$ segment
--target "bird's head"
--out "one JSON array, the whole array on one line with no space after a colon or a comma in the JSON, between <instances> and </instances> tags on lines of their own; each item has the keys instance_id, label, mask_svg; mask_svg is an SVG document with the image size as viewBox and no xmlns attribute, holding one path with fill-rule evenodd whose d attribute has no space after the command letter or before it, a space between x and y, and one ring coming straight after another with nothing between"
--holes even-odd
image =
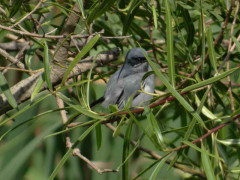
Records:
<instances>
[{"instance_id":1,"label":"bird's head","mask_svg":"<svg viewBox=\"0 0 240 180\"><path fill-rule=\"evenodd\" d=\"M143 55L147 53L144 49L140 48L134 48L132 49L127 53L125 63L131 66L136 67L140 66L140 65L148 63L147 62L146 57Z\"/></svg>"}]
</instances>

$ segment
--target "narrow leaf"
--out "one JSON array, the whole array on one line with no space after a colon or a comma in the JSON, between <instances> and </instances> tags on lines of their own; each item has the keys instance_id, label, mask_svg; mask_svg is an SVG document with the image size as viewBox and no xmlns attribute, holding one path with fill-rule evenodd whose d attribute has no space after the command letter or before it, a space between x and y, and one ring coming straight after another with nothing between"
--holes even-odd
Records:
<instances>
[{"instance_id":1,"label":"narrow leaf","mask_svg":"<svg viewBox=\"0 0 240 180\"><path fill-rule=\"evenodd\" d=\"M170 155L169 153L168 155L162 158L157 165L150 177L149 180L155 180L159 172L165 163L168 159Z\"/></svg>"},{"instance_id":2,"label":"narrow leaf","mask_svg":"<svg viewBox=\"0 0 240 180\"><path fill-rule=\"evenodd\" d=\"M0 91L2 91L5 96L7 99L7 100L12 107L15 108L17 107L17 103L14 97L11 92L10 87L8 85L7 81L2 73L0 71Z\"/></svg>"},{"instance_id":3,"label":"narrow leaf","mask_svg":"<svg viewBox=\"0 0 240 180\"><path fill-rule=\"evenodd\" d=\"M114 4L116 0L104 0L102 1L95 1L95 3L90 9L89 16L87 18L87 23L90 25L95 19L99 17L109 9Z\"/></svg>"},{"instance_id":4,"label":"narrow leaf","mask_svg":"<svg viewBox=\"0 0 240 180\"><path fill-rule=\"evenodd\" d=\"M102 142L102 134L101 125L100 124L96 126L95 131L96 129L96 134L97 148L99 150L101 146Z\"/></svg>"},{"instance_id":5,"label":"narrow leaf","mask_svg":"<svg viewBox=\"0 0 240 180\"><path fill-rule=\"evenodd\" d=\"M158 23L156 10L155 5L152 5L153 21L154 23L154 28L157 29Z\"/></svg>"},{"instance_id":6,"label":"narrow leaf","mask_svg":"<svg viewBox=\"0 0 240 180\"><path fill-rule=\"evenodd\" d=\"M235 43L238 50L239 52L240 50L240 43L233 35L232 38L234 42Z\"/></svg>"},{"instance_id":7,"label":"narrow leaf","mask_svg":"<svg viewBox=\"0 0 240 180\"><path fill-rule=\"evenodd\" d=\"M218 142L226 146L240 146L240 139L228 139L224 140L217 140Z\"/></svg>"},{"instance_id":8,"label":"narrow leaf","mask_svg":"<svg viewBox=\"0 0 240 180\"><path fill-rule=\"evenodd\" d=\"M83 1L81 0L77 0L78 5L79 3L79 8L80 8L83 19L86 19L83 6Z\"/></svg>"},{"instance_id":9,"label":"narrow leaf","mask_svg":"<svg viewBox=\"0 0 240 180\"><path fill-rule=\"evenodd\" d=\"M208 49L209 56L211 64L216 74L218 72L217 69L216 61L216 57L214 48L213 37L211 29L211 27L208 27L207 32Z\"/></svg>"},{"instance_id":10,"label":"narrow leaf","mask_svg":"<svg viewBox=\"0 0 240 180\"><path fill-rule=\"evenodd\" d=\"M35 86L31 95L31 101L35 100L34 99L40 91L43 86L44 81L43 80L42 75L38 77L40 78L38 79L36 84L35 85Z\"/></svg>"},{"instance_id":11,"label":"narrow leaf","mask_svg":"<svg viewBox=\"0 0 240 180\"><path fill-rule=\"evenodd\" d=\"M223 73L208 79L195 84L189 86L183 89L182 92L190 91L196 89L200 88L204 86L206 86L222 79L228 76L237 70L239 70L239 67L236 67L229 70L230 71L223 72Z\"/></svg>"},{"instance_id":12,"label":"narrow leaf","mask_svg":"<svg viewBox=\"0 0 240 180\"><path fill-rule=\"evenodd\" d=\"M43 57L44 61L43 59L44 69L44 74L45 80L47 84L49 90L52 91L53 89L51 81L50 72L50 68L49 57L48 50L48 46L46 41L44 41L44 59Z\"/></svg>"},{"instance_id":13,"label":"narrow leaf","mask_svg":"<svg viewBox=\"0 0 240 180\"><path fill-rule=\"evenodd\" d=\"M127 158L130 156L127 156L131 153L129 153L130 149L130 140L132 129L133 122L132 120L129 124L124 137L123 151L122 158L123 167L122 168L122 178L123 180L127 180L128 178L128 161L125 160L130 158Z\"/></svg>"},{"instance_id":14,"label":"narrow leaf","mask_svg":"<svg viewBox=\"0 0 240 180\"><path fill-rule=\"evenodd\" d=\"M12 18L17 12L18 10L19 12L19 8L20 9L22 4L24 0L14 0L14 2L12 2L13 5L10 12L10 18Z\"/></svg>"},{"instance_id":15,"label":"narrow leaf","mask_svg":"<svg viewBox=\"0 0 240 180\"><path fill-rule=\"evenodd\" d=\"M209 158L208 154L203 144L202 143L201 151L202 149L201 154L201 158L204 171L207 177L207 179L215 180L216 178L215 174L213 170L213 168L211 164L211 162Z\"/></svg>"},{"instance_id":16,"label":"narrow leaf","mask_svg":"<svg viewBox=\"0 0 240 180\"><path fill-rule=\"evenodd\" d=\"M174 88L175 84L175 66L173 50L173 36L172 21L171 8L170 10L169 2L168 0L164 0L164 2L166 13L166 28L167 46L167 55L168 69L170 82L173 86Z\"/></svg>"},{"instance_id":17,"label":"narrow leaf","mask_svg":"<svg viewBox=\"0 0 240 180\"><path fill-rule=\"evenodd\" d=\"M76 64L89 52L96 43L100 37L99 33L98 35L97 35L90 40L83 48L81 51L74 59L70 64L65 73L63 77L62 84L64 84L68 77L70 73Z\"/></svg>"}]
</instances>

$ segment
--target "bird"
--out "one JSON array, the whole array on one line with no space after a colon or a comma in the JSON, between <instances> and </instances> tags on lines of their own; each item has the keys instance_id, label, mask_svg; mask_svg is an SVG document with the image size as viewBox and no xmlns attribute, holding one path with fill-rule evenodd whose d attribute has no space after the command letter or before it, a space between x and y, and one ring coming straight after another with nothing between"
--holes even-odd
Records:
<instances>
[{"instance_id":1,"label":"bird","mask_svg":"<svg viewBox=\"0 0 240 180\"><path fill-rule=\"evenodd\" d=\"M103 97L96 101L101 103L102 107L107 107L110 105L117 105L119 109L123 109L129 98L132 97L131 107L142 106L147 105L148 101L152 98L151 92L152 94L154 91L154 75L152 74L144 79L143 78L146 73L152 70L146 59L145 55L143 55L147 53L143 48L132 48L126 55L124 64L111 76L107 84L105 92ZM139 90L143 90L143 92L139 92Z\"/></svg>"}]
</instances>

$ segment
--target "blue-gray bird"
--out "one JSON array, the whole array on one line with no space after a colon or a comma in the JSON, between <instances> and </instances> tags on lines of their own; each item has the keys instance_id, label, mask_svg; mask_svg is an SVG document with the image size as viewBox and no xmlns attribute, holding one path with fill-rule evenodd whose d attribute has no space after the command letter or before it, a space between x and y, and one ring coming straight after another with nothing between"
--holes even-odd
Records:
<instances>
[{"instance_id":1,"label":"blue-gray bird","mask_svg":"<svg viewBox=\"0 0 240 180\"><path fill-rule=\"evenodd\" d=\"M142 90L149 93L154 93L154 76L153 74L149 76L143 80L143 76L149 71L151 71L151 68L148 63L144 55L147 52L141 48L134 48L129 51L126 56L125 61L121 68L114 73L110 78L109 82L107 83L107 87L104 95L102 99L102 106L107 107L111 105L117 104L119 109L122 109L131 95L133 97L131 107L141 106L145 105L144 103L152 98L152 95L141 92L138 90Z\"/></svg>"}]
</instances>

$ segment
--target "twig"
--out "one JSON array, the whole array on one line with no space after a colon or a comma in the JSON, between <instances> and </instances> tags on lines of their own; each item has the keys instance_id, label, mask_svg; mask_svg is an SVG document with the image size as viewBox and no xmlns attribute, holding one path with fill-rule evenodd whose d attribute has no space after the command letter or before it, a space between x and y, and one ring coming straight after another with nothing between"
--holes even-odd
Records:
<instances>
[{"instance_id":1,"label":"twig","mask_svg":"<svg viewBox=\"0 0 240 180\"><path fill-rule=\"evenodd\" d=\"M0 69L6 70L4 69L19 71L31 73L34 73L32 74L39 72L43 72L44 70L43 69L33 70L23 69L19 68L7 67L0 67Z\"/></svg>"},{"instance_id":2,"label":"twig","mask_svg":"<svg viewBox=\"0 0 240 180\"><path fill-rule=\"evenodd\" d=\"M65 38L69 36L69 37L78 38L86 38L92 35L100 34L97 32L93 34L79 35L53 35L41 34L37 34L23 31L12 29L10 28L12 27L8 27L1 25L0 24L0 29L2 29L15 33L26 36L34 37L39 38L57 39L61 39Z\"/></svg>"},{"instance_id":3,"label":"twig","mask_svg":"<svg viewBox=\"0 0 240 180\"><path fill-rule=\"evenodd\" d=\"M12 28L18 25L23 21L37 10L41 4L42 4L43 0L40 0L39 2L32 11L27 14L20 20L13 25L9 27Z\"/></svg>"},{"instance_id":4,"label":"twig","mask_svg":"<svg viewBox=\"0 0 240 180\"><path fill-rule=\"evenodd\" d=\"M240 114L238 115L237 115L230 120L208 131L207 133L191 142L193 144L200 142L204 139L211 135L212 133L216 132L226 126L230 124L239 118L240 118ZM189 147L189 145L185 145L187 144L183 145L179 147L171 149L166 150L168 151L177 151L181 149L183 149Z\"/></svg>"},{"instance_id":5,"label":"twig","mask_svg":"<svg viewBox=\"0 0 240 180\"><path fill-rule=\"evenodd\" d=\"M25 69L25 65L17 59L14 57L10 55L4 50L0 48L0 54L3 56L12 63L17 65L20 69Z\"/></svg>"},{"instance_id":6,"label":"twig","mask_svg":"<svg viewBox=\"0 0 240 180\"><path fill-rule=\"evenodd\" d=\"M131 38L132 36L133 35L128 35L126 36L102 36L102 39L118 39Z\"/></svg>"},{"instance_id":7,"label":"twig","mask_svg":"<svg viewBox=\"0 0 240 180\"><path fill-rule=\"evenodd\" d=\"M86 163L92 168L96 171L101 174L103 173L114 172L118 172L118 170L112 169L100 169L93 163L91 161L81 154L79 149L77 148L76 147L73 151L73 155L78 157Z\"/></svg>"},{"instance_id":8,"label":"twig","mask_svg":"<svg viewBox=\"0 0 240 180\"><path fill-rule=\"evenodd\" d=\"M56 95L55 97L56 99L57 104L60 109L63 109L59 111L61 112L60 113L62 120L63 125L64 125L66 124L68 120L66 112L66 110L64 110L64 104L63 100ZM69 132L65 133L66 146L67 148L71 148L72 146L72 144L70 140L69 133L67 133ZM69 127L66 127L66 131L68 128Z\"/></svg>"}]
</instances>

